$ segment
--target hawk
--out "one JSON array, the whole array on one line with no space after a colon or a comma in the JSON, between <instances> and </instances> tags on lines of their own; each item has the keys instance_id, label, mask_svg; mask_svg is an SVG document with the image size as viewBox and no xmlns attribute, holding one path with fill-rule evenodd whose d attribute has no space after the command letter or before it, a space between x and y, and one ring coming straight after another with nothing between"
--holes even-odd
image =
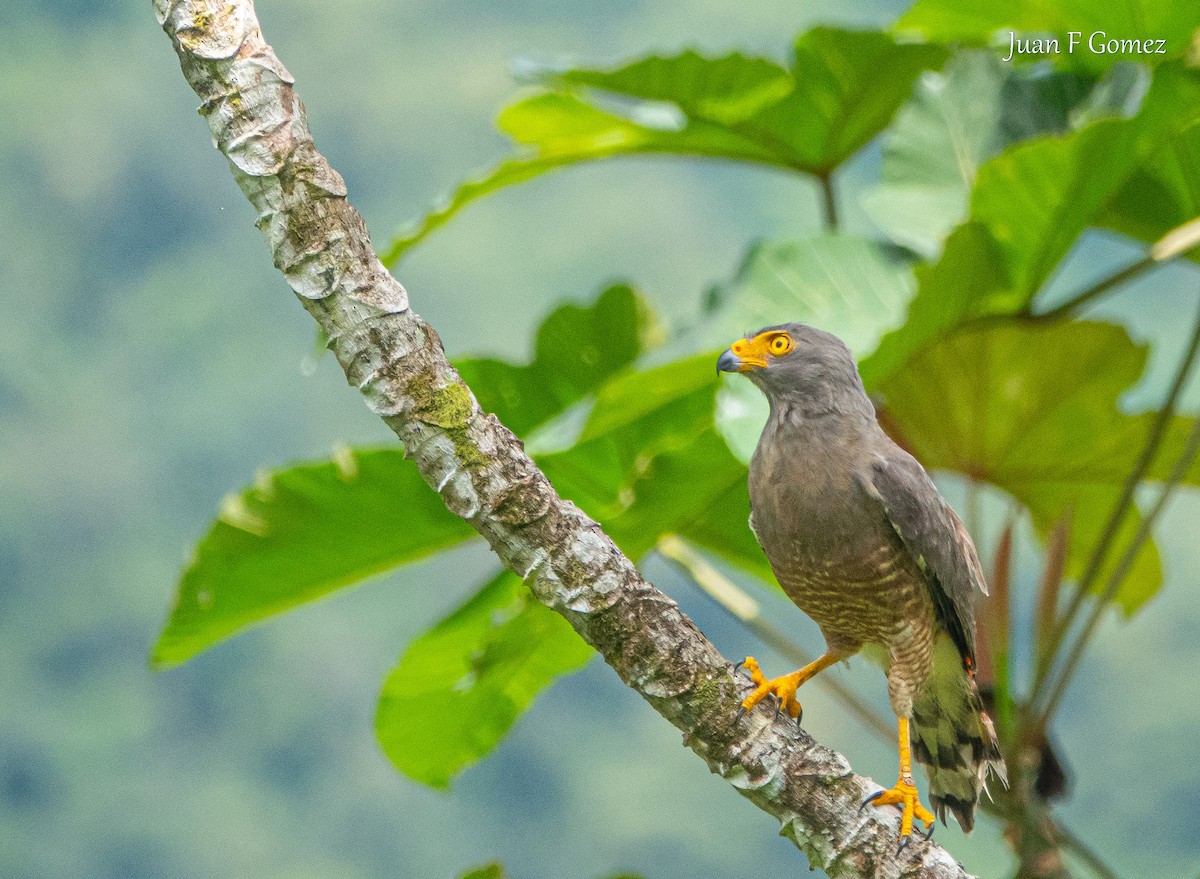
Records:
<instances>
[{"instance_id":1,"label":"hawk","mask_svg":"<svg viewBox=\"0 0 1200 879\"><path fill-rule=\"evenodd\" d=\"M772 693L791 717L800 718L796 689L824 669L862 651L885 668L891 705L898 719L899 778L895 786L868 799L876 805L897 805L902 809L901 848L909 841L915 817L931 831L935 816L921 804L912 776L912 755L928 769L931 806L944 823L948 809L968 833L989 771L1004 780L1005 769L991 720L984 711L975 679L974 597L987 589L972 538L919 463L890 439L879 426L848 347L835 336L798 322L769 327L737 342L719 356L717 371L744 373L766 396L771 410L749 467L750 525L783 590L820 628L828 646L823 656L791 674L767 680L752 656L743 661L756 687L744 701L739 716Z\"/></svg>"}]
</instances>

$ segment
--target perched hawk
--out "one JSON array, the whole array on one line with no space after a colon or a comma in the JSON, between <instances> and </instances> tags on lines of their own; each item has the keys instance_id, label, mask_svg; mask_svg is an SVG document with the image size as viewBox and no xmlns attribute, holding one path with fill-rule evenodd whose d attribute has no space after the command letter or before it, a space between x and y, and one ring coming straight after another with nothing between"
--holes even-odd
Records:
<instances>
[{"instance_id":1,"label":"perched hawk","mask_svg":"<svg viewBox=\"0 0 1200 879\"><path fill-rule=\"evenodd\" d=\"M910 839L914 816L931 829L935 816L922 806L912 778L910 750L928 768L932 806L944 822L947 808L968 833L989 771L1003 779L1005 770L992 723L984 711L974 677L974 596L987 590L971 537L918 462L891 441L879 426L849 350L837 337L801 323L769 327L733 344L718 360L717 370L743 373L768 397L770 413L749 467L751 526L784 592L821 627L828 649L822 657L791 674L767 681L752 656L744 661L756 687L741 706L746 712L771 693L793 718L801 713L795 690L822 670L861 651L879 660L886 671L891 704L898 718L900 771L895 787L870 798L877 805L894 804L903 808L901 847Z\"/></svg>"}]
</instances>

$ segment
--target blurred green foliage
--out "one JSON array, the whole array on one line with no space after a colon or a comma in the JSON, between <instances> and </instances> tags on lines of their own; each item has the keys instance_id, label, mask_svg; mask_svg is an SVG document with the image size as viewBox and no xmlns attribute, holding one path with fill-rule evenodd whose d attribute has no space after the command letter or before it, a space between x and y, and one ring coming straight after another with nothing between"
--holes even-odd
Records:
<instances>
[{"instance_id":1,"label":"blurred green foliage","mask_svg":"<svg viewBox=\"0 0 1200 879\"><path fill-rule=\"evenodd\" d=\"M319 139L376 228L395 224L442 181L501 152L483 121L504 96L505 57L537 49L609 57L659 47L651 59L606 67L536 64L533 91L500 117L519 153L416 228L423 236L473 197L575 162L627 154L622 170L585 171L483 203L406 257L402 277L451 350L496 355L459 361L485 406L515 424L552 477L668 585L649 551L660 532L681 532L765 583L766 570L745 526L744 461L760 401L712 381L710 351L781 311L848 336L870 382L930 464L964 473L987 457L987 479L1027 503L1043 527L1065 501L1106 503L1157 402L1196 277L1189 267L1166 268L1075 325L1024 329L1023 310L1050 307L1142 252L1142 243L1196 214L1195 74L1177 61L1155 71L1075 56L1055 71L998 66L992 53L910 47L882 34L841 34L770 6L689 4L670 10L627 3L596 10L478 4L467 8L296 3L284 15L260 3L267 34L297 77ZM795 869L790 847L755 837L760 816L702 776L669 732L596 667L549 694L490 761L462 777L449 801L395 782L366 738L373 692L401 643L419 654L466 609L494 563L470 547L424 561L383 585L292 615L157 679L141 663L177 558L229 490L266 461L318 459L334 440L359 447L388 441L328 366L295 368L312 332L273 274L147 8L63 3L0 12L3 301L16 319L1 328L0 439L12 464L0 476L10 511L1 524L0 873L15 876L261 875L447 875L496 854L519 876L598 876L626 863L657 877L742 874L746 854L722 843L733 833L755 849L756 870ZM393 449L366 449L279 470L232 497L185 571L178 613L160 639L160 660L175 663L255 620L467 537ZM1180 729L1195 718L1194 584L1193 507L1184 507L1158 531L1172 585L1129 630L1109 628L1086 687L1058 719L1072 762L1108 767L1105 779L1080 773L1068 817L1122 869L1173 875L1193 864L1196 779ZM528 606L497 598L498 616L472 618L442 654L440 689L416 697L454 706L493 696ZM383 717L411 651L386 683L378 725L389 752L444 735L454 754L422 770L435 781L488 750L559 664L493 703L483 737L463 748L461 713ZM1088 29L1046 3L976 6L966 12L920 1L897 28L987 45L1004 26ZM880 777L894 772L894 754L870 748L814 693L810 729ZM977 382L1003 393L1019 384L1045 462L1026 493L1015 405L989 409L983 431ZM623 273L637 277L655 305L625 285L566 316L528 358L537 312ZM1185 4L1146 10L1132 3L1086 12L1115 31L1134 13L1181 46L1196 25ZM811 177L834 167L842 232L819 234ZM632 159L670 152L782 165L781 175ZM878 27L903 10L830 2L804 15ZM979 837L950 844L983 875L1004 875L1002 848ZM746 651L746 637L700 605L688 608L731 654ZM1124 600L1130 609L1155 593L1158 563L1144 562ZM860 105L844 86L884 75L878 101ZM796 31L809 34L788 63L774 58ZM411 498L423 528L398 515L393 497ZM797 122L801 91L822 108ZM978 345L1011 355L980 360Z\"/></svg>"}]
</instances>

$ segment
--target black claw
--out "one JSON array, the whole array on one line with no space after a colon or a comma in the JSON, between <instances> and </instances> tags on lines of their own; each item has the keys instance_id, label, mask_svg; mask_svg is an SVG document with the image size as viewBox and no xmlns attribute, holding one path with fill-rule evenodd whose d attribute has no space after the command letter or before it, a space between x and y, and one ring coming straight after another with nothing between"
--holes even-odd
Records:
<instances>
[{"instance_id":1,"label":"black claw","mask_svg":"<svg viewBox=\"0 0 1200 879\"><path fill-rule=\"evenodd\" d=\"M777 697L775 700L775 709L773 717L773 722L778 720L783 707L783 701Z\"/></svg>"},{"instance_id":2,"label":"black claw","mask_svg":"<svg viewBox=\"0 0 1200 879\"><path fill-rule=\"evenodd\" d=\"M897 850L897 857L901 854L911 841L911 835L906 835L901 837Z\"/></svg>"},{"instance_id":3,"label":"black claw","mask_svg":"<svg viewBox=\"0 0 1200 879\"><path fill-rule=\"evenodd\" d=\"M735 723L741 720L746 713L746 709L744 705L739 707L735 717Z\"/></svg>"},{"instance_id":4,"label":"black claw","mask_svg":"<svg viewBox=\"0 0 1200 879\"><path fill-rule=\"evenodd\" d=\"M884 791L880 790L868 796L862 803L859 810L860 811L883 795Z\"/></svg>"},{"instance_id":5,"label":"black claw","mask_svg":"<svg viewBox=\"0 0 1200 879\"><path fill-rule=\"evenodd\" d=\"M744 667L745 660L743 659L735 663L733 667L733 673L735 674Z\"/></svg>"},{"instance_id":6,"label":"black claw","mask_svg":"<svg viewBox=\"0 0 1200 879\"><path fill-rule=\"evenodd\" d=\"M925 832L917 831L926 841L930 840L932 838L934 831L936 827L936 822L930 824Z\"/></svg>"}]
</instances>

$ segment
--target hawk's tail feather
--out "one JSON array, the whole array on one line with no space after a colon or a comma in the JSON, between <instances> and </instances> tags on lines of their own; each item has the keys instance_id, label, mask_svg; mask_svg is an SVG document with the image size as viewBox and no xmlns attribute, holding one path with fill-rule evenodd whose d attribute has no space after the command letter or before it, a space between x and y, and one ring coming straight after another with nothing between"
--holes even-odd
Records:
<instances>
[{"instance_id":1,"label":"hawk's tail feather","mask_svg":"<svg viewBox=\"0 0 1200 879\"><path fill-rule=\"evenodd\" d=\"M1000 753L993 723L985 711L973 675L959 663L935 663L934 672L924 693L914 702L912 748L914 757L928 768L931 808L945 824L947 810L953 814L965 833L973 829L975 808L991 773L1007 785L1005 764Z\"/></svg>"}]
</instances>

